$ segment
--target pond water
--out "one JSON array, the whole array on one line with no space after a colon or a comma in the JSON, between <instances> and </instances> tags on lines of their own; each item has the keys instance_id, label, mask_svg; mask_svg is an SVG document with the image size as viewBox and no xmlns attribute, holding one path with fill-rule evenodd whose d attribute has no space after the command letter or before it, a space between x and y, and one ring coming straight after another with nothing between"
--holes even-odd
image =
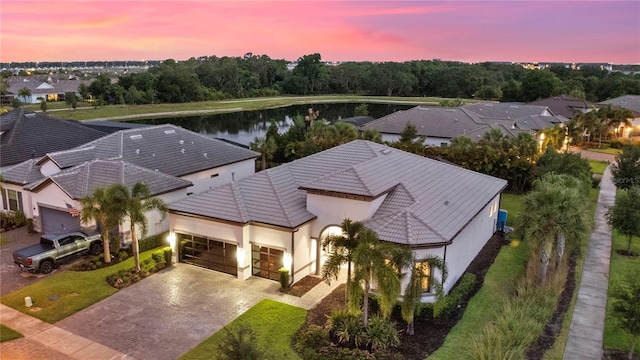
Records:
<instances>
[{"instance_id":1,"label":"pond water","mask_svg":"<svg viewBox=\"0 0 640 360\"><path fill-rule=\"evenodd\" d=\"M361 103L334 103L330 104L296 105L280 108L207 115L184 117L153 119L139 119L131 122L146 124L173 124L195 132L218 138L229 140L247 146L253 141L256 136L264 136L272 119L276 122L280 133L284 133L292 125L294 117L298 115L305 116L310 106L319 112L319 118L324 119L332 123L338 120L354 116L355 107ZM414 105L382 104L368 104L369 117L378 118L394 112L411 108Z\"/></svg>"}]
</instances>

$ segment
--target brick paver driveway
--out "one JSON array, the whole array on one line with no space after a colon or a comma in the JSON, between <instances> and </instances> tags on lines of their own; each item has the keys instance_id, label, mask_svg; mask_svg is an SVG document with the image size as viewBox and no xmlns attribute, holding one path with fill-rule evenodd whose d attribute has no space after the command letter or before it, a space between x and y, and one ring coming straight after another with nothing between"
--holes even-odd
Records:
<instances>
[{"instance_id":1,"label":"brick paver driveway","mask_svg":"<svg viewBox=\"0 0 640 360\"><path fill-rule=\"evenodd\" d=\"M14 251L39 242L40 237L40 233L32 234L27 232L26 227L20 228L5 232L1 234L2 237L7 238L10 242L0 247L0 295L4 295L31 284L47 276L51 276L51 274L46 275L42 274L32 274L27 272L23 272L14 265L12 255Z\"/></svg>"},{"instance_id":2,"label":"brick paver driveway","mask_svg":"<svg viewBox=\"0 0 640 360\"><path fill-rule=\"evenodd\" d=\"M261 300L268 297L278 298L278 282L252 277L245 281L241 281L230 275L182 264L176 264L170 268L145 279L140 282L122 290L106 299L57 323L59 327L107 346L138 359L153 359L162 360L176 359L194 347Z\"/></svg>"}]
</instances>

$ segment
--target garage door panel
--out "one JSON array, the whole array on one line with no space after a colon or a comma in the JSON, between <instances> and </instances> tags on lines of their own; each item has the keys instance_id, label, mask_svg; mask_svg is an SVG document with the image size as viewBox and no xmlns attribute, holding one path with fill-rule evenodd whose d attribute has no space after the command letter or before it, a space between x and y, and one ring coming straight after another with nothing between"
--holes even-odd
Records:
<instances>
[{"instance_id":1,"label":"garage door panel","mask_svg":"<svg viewBox=\"0 0 640 360\"><path fill-rule=\"evenodd\" d=\"M45 233L61 233L81 230L80 218L78 217L71 216L68 212L45 207L39 207L42 230Z\"/></svg>"},{"instance_id":2,"label":"garage door panel","mask_svg":"<svg viewBox=\"0 0 640 360\"><path fill-rule=\"evenodd\" d=\"M204 237L178 233L177 236L181 242L181 253L180 257L182 262L207 268L217 271L223 272L237 276L237 262L236 255L237 245L227 243Z\"/></svg>"}]
</instances>

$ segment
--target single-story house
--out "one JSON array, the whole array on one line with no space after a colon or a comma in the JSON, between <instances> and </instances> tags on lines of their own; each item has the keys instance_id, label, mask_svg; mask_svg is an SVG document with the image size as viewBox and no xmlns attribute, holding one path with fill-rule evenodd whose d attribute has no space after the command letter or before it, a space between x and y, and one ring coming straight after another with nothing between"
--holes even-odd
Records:
<instances>
[{"instance_id":1,"label":"single-story house","mask_svg":"<svg viewBox=\"0 0 640 360\"><path fill-rule=\"evenodd\" d=\"M453 138L464 136L468 137L475 141L479 140L483 134L493 129L499 129L506 137L517 137L518 132L527 132L535 135L542 129L566 122L568 119L562 116L553 115L547 107L541 106L525 105L517 103L503 103L481 102L483 103L470 104L459 107L437 107L417 106L408 110L395 112L364 125L361 129L374 129L382 133L382 140L391 142L399 140L402 132L408 123L415 125L418 136L423 136L425 145L443 147L449 145Z\"/></svg>"},{"instance_id":2,"label":"single-story house","mask_svg":"<svg viewBox=\"0 0 640 360\"><path fill-rule=\"evenodd\" d=\"M619 106L625 109L631 110L633 117L629 120L631 120L631 126L626 128L627 129L622 128L622 137L640 137L640 95L626 95L600 102L595 106L600 107L608 105Z\"/></svg>"},{"instance_id":3,"label":"single-story house","mask_svg":"<svg viewBox=\"0 0 640 360\"><path fill-rule=\"evenodd\" d=\"M328 252L322 245L324 236L341 232L340 225L345 218L363 222L377 233L382 240L408 246L419 261L433 255L438 256L446 261L450 273L444 285L448 292L496 230L500 195L507 181L364 140L356 140L351 142L253 175L183 199L170 204L170 242L174 249L174 260L227 273L241 279L257 276L277 280L281 266L289 269L293 283L310 274L319 274ZM433 298L430 287L425 283L425 302ZM435 268L432 276L440 276Z\"/></svg>"},{"instance_id":4,"label":"single-story house","mask_svg":"<svg viewBox=\"0 0 640 360\"><path fill-rule=\"evenodd\" d=\"M39 159L47 153L69 149L100 138L106 135L106 132L84 126L82 123L72 120L65 120L57 119L42 113L36 113L19 108L0 115L0 168L20 163L29 159Z\"/></svg>"},{"instance_id":5,"label":"single-story house","mask_svg":"<svg viewBox=\"0 0 640 360\"><path fill-rule=\"evenodd\" d=\"M91 193L97 187L117 183L131 186L137 182L142 182L148 185L153 195L168 203L217 186L252 175L255 171L255 163L258 153L171 125L162 125L118 131L72 149L48 153L39 159L31 159L3 169L2 209L6 211L22 210L28 218L33 218L36 229L43 232L54 232L76 230L82 226L76 216L80 205L79 199ZM148 219L152 235L168 230L168 218L161 222L151 213ZM128 227L122 226L122 239L125 244L129 241Z\"/></svg>"},{"instance_id":6,"label":"single-story house","mask_svg":"<svg viewBox=\"0 0 640 360\"><path fill-rule=\"evenodd\" d=\"M82 84L89 86L92 81L73 78L74 79L55 79L50 76L46 79L36 76L13 76L6 79L9 85L4 95L8 99L15 98L22 102L31 104L38 103L42 100L49 101L55 101L64 100L66 92L72 92L79 98L78 87ZM20 91L24 88L28 89L31 94L27 96L20 96Z\"/></svg>"},{"instance_id":7,"label":"single-story house","mask_svg":"<svg viewBox=\"0 0 640 360\"><path fill-rule=\"evenodd\" d=\"M581 99L567 95L559 95L541 99L526 103L529 105L536 105L548 107L553 114L563 116L569 119L571 119L576 111L586 112L593 104L583 99Z\"/></svg>"}]
</instances>

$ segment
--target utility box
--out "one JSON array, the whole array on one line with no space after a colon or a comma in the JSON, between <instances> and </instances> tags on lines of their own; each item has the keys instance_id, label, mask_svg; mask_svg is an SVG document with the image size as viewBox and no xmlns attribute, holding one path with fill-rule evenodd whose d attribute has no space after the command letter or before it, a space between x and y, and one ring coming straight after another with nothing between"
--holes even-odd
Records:
<instances>
[{"instance_id":1,"label":"utility box","mask_svg":"<svg viewBox=\"0 0 640 360\"><path fill-rule=\"evenodd\" d=\"M504 231L507 222L507 218L508 212L507 210L500 209L498 213L497 228L500 231Z\"/></svg>"}]
</instances>

